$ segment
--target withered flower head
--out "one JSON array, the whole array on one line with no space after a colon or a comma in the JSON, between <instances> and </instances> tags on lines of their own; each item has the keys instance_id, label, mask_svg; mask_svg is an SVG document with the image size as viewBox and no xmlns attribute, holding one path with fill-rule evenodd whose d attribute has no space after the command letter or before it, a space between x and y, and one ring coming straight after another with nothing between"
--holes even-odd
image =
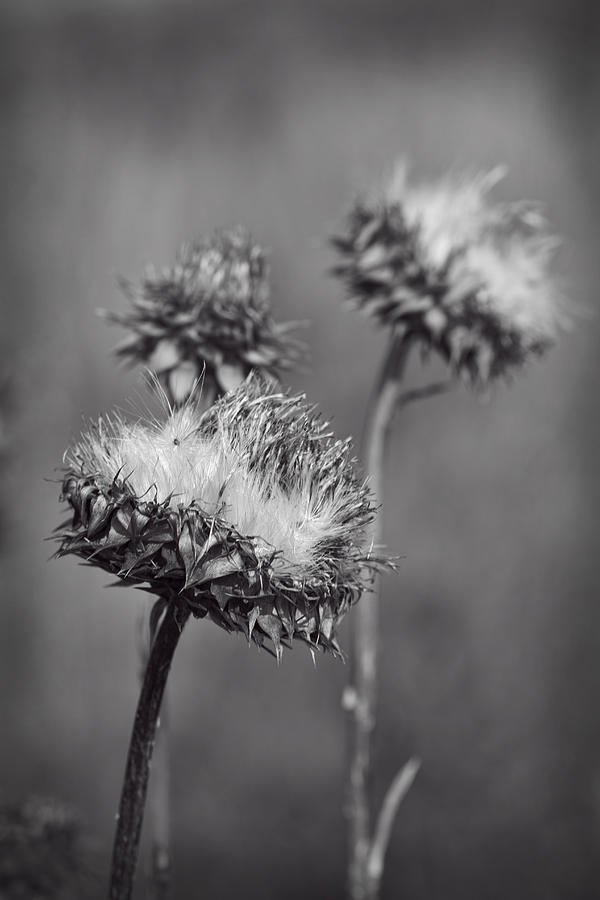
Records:
<instances>
[{"instance_id":1,"label":"withered flower head","mask_svg":"<svg viewBox=\"0 0 600 900\"><path fill-rule=\"evenodd\" d=\"M186 402L198 377L203 377L206 391L211 387L218 393L234 388L254 369L265 375L275 375L293 366L301 354L303 345L289 334L295 323L276 323L272 317L269 299L268 264L264 253L244 228L217 231L209 238L181 248L175 266L160 273L149 270L139 286L123 282L123 288L132 305L126 313L102 312L105 317L126 327L131 333L115 352L128 363L140 363L156 372L169 395L176 404Z\"/></svg>"},{"instance_id":2,"label":"withered flower head","mask_svg":"<svg viewBox=\"0 0 600 900\"><path fill-rule=\"evenodd\" d=\"M195 400L168 414L165 422L127 422L117 416L97 421L66 454L62 497L72 507L72 519L61 532L58 555L73 553L133 584L144 585L154 594L186 605L198 617L207 616L228 631L240 631L260 645L270 637L279 659L282 644L296 637L336 653L335 626L352 603L357 600L375 562L367 545L367 526L375 514L369 492L353 471L348 441L334 440L315 410L303 398L275 392L275 386L253 375L202 415Z\"/></svg>"},{"instance_id":3,"label":"withered flower head","mask_svg":"<svg viewBox=\"0 0 600 900\"><path fill-rule=\"evenodd\" d=\"M398 339L436 350L458 374L482 384L522 364L531 354L541 355L554 341L558 330L566 324L562 299L548 271L559 242L549 233L547 224L538 207L528 202L492 204L488 193L505 174L499 169L474 177L447 177L434 184L409 186L403 166L379 197L356 202L347 219L344 233L332 239L343 260L334 270L345 282L353 305L385 327L390 328Z\"/></svg>"}]
</instances>

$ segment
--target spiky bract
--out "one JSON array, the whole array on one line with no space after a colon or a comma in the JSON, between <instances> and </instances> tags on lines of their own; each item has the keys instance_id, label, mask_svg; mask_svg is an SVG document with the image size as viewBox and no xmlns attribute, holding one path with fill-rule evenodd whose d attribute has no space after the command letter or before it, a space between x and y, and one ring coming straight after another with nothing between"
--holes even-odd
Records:
<instances>
[{"instance_id":1,"label":"spiky bract","mask_svg":"<svg viewBox=\"0 0 600 900\"><path fill-rule=\"evenodd\" d=\"M131 302L131 309L125 313L103 312L106 317L126 327L132 333L117 349L117 355L130 363L141 363L156 372L175 403L185 402L196 379L203 376L206 387L212 383L218 392L228 390L242 381L252 369L273 376L293 366L301 354L303 345L290 335L294 323L279 324L273 320L269 301L268 264L264 253L244 228L217 231L209 238L181 248L175 266L160 273L150 270L139 287L123 281L123 287Z\"/></svg>"},{"instance_id":2,"label":"spiky bract","mask_svg":"<svg viewBox=\"0 0 600 900\"><path fill-rule=\"evenodd\" d=\"M431 185L409 186L402 167L380 196L356 202L347 219L344 233L332 239L343 260L334 271L346 282L348 293L355 306L392 331L397 339L436 350L461 375L481 384L522 364L532 354L541 354L553 343L558 329L566 323L559 294L547 270L558 245L538 208L530 203L490 203L489 192L504 173L499 169L473 178L449 177Z\"/></svg>"},{"instance_id":3,"label":"spiky bract","mask_svg":"<svg viewBox=\"0 0 600 900\"><path fill-rule=\"evenodd\" d=\"M135 585L145 583L148 590L164 598L188 605L196 616L208 616L228 631L240 631L259 644L270 638L279 657L282 643L295 637L336 652L335 625L359 596L376 562L366 544L366 530L375 512L367 488L353 472L348 441L335 441L318 415L302 398L276 392L273 384L253 376L202 415L194 401L169 414L165 423L126 422L119 418L99 420L67 454L62 496L74 510L70 527L61 530L58 555L73 553Z\"/></svg>"}]
</instances>

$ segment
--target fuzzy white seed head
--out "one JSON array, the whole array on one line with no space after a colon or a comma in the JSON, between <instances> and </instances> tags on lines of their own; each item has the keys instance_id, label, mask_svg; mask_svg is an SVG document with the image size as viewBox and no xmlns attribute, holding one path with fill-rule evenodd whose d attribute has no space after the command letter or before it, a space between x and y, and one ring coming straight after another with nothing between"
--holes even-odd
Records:
<instances>
[{"instance_id":1,"label":"fuzzy white seed head","mask_svg":"<svg viewBox=\"0 0 600 900\"><path fill-rule=\"evenodd\" d=\"M295 471L284 487L279 483L276 472L249 466L249 452L259 436L248 429L235 433L216 417L217 429L208 435L202 428L197 407L189 402L184 408L169 412L163 424L138 421L130 424L119 417L102 419L97 429L88 433L74 452L67 455L66 462L72 464L81 459L108 485L120 474L138 497L152 497L162 504L171 497L170 504L175 507L195 504L209 517L217 515L234 525L238 532L259 539L259 545L265 558L277 550L274 566L298 573L312 572L319 564L319 549L324 542L339 540L346 525L340 515L348 501L345 484L341 484L339 493L323 497L319 495L319 476L309 468Z\"/></svg>"},{"instance_id":2,"label":"fuzzy white seed head","mask_svg":"<svg viewBox=\"0 0 600 900\"><path fill-rule=\"evenodd\" d=\"M400 164L397 169L385 193L387 204L398 204L402 207L408 228L418 230L421 252L430 265L436 268L444 267L453 253L474 241L478 241L485 229L489 228L498 216L487 200L487 194L504 177L506 170L501 165L486 173L480 173L473 176L447 176L438 182L411 185L407 179L408 172L406 164Z\"/></svg>"},{"instance_id":3,"label":"fuzzy white seed head","mask_svg":"<svg viewBox=\"0 0 600 900\"><path fill-rule=\"evenodd\" d=\"M434 183L410 184L403 165L377 196L356 202L348 218L346 231L332 240L343 260L334 271L345 280L353 304L392 330L399 341L416 342L440 353L457 373L481 384L520 365L531 355L544 353L568 323L567 305L549 269L560 242L551 234L540 208L530 202L492 202L491 191L505 173L502 167L470 176L449 175Z\"/></svg>"},{"instance_id":4,"label":"fuzzy white seed head","mask_svg":"<svg viewBox=\"0 0 600 900\"><path fill-rule=\"evenodd\" d=\"M270 637L279 653L283 633L337 651L333 626L359 596L377 563L369 546L367 528L375 512L367 487L354 474L347 441L336 441L314 410L302 399L277 392L274 383L252 376L206 411L193 400L176 410L168 409L162 422L141 420L128 422L119 416L101 419L64 455L67 472L63 482L63 496L73 508L73 527L61 537L60 555L73 552L133 583L147 582L151 591L187 603L196 615L208 615L228 630L240 630L259 643Z\"/></svg>"}]
</instances>

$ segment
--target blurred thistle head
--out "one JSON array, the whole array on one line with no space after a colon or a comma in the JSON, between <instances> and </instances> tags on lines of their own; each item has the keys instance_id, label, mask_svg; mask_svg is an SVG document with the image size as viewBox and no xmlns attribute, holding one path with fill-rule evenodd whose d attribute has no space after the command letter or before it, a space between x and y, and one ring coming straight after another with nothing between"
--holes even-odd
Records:
<instances>
[{"instance_id":1,"label":"blurred thistle head","mask_svg":"<svg viewBox=\"0 0 600 900\"><path fill-rule=\"evenodd\" d=\"M82 896L83 883L92 874L87 857L86 839L82 834L81 824L71 808L51 798L31 797L24 802L0 806L0 896L6 900L56 900Z\"/></svg>"},{"instance_id":2,"label":"blurred thistle head","mask_svg":"<svg viewBox=\"0 0 600 900\"><path fill-rule=\"evenodd\" d=\"M105 317L126 327L131 333L116 350L117 355L129 363L140 363L156 372L172 402L177 405L183 403L191 394L198 378L203 376L205 393L221 393L235 387L254 369L266 375L275 376L294 365L302 354L303 345L290 335L295 323L277 324L272 317L269 299L268 264L264 253L244 228L217 231L209 238L181 248L175 266L158 273L150 269L139 286L123 281L122 286L132 305L126 313L102 312Z\"/></svg>"},{"instance_id":3,"label":"blurred thistle head","mask_svg":"<svg viewBox=\"0 0 600 900\"><path fill-rule=\"evenodd\" d=\"M363 589L377 563L368 545L367 526L375 514L370 494L353 470L348 441L335 440L313 407L307 406L303 397L275 392L275 385L253 375L203 414L194 398L161 421L128 423L118 416L98 420L66 453L62 497L71 506L71 519L60 530L58 555L73 553L135 585L142 585L163 599L185 605L198 617L208 616L227 631L238 631L260 645L269 637L279 659L282 645L296 637L336 653L335 626Z\"/></svg>"},{"instance_id":4,"label":"blurred thistle head","mask_svg":"<svg viewBox=\"0 0 600 900\"><path fill-rule=\"evenodd\" d=\"M550 233L539 207L529 202L491 203L490 192L505 172L500 168L472 177L448 176L433 184L410 185L402 166L377 198L356 201L347 219L344 232L332 239L342 259L333 271L345 281L352 304L393 332L395 339L437 351L458 374L480 385L521 365L530 355L541 355L552 345L560 328L566 325L562 298L548 270L560 241Z\"/></svg>"}]
</instances>

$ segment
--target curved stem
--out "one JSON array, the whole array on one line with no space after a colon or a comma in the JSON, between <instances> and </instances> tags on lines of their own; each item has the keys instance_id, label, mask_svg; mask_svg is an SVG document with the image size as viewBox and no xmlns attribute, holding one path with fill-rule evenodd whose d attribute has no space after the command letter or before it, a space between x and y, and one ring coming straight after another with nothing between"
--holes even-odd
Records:
<instances>
[{"instance_id":1,"label":"curved stem","mask_svg":"<svg viewBox=\"0 0 600 900\"><path fill-rule=\"evenodd\" d=\"M373 896L377 896L383 871L386 853L390 838L393 825L398 808L411 787L420 767L420 760L412 757L400 770L391 783L383 801L375 829L367 865L367 875Z\"/></svg>"},{"instance_id":2,"label":"curved stem","mask_svg":"<svg viewBox=\"0 0 600 900\"><path fill-rule=\"evenodd\" d=\"M176 606L175 602L169 602L151 649L135 716L127 760L114 841L109 894L110 900L130 900L132 892L144 811L150 764L162 698L172 659L189 612Z\"/></svg>"},{"instance_id":3,"label":"curved stem","mask_svg":"<svg viewBox=\"0 0 600 900\"><path fill-rule=\"evenodd\" d=\"M377 688L377 669L380 580L377 575L371 593L365 596L357 606L353 619L351 688L347 696L346 705L351 713L351 722L349 794L349 865L348 878L349 896L354 900L364 900L369 897L368 863L371 843L369 784L372 733L375 725ZM396 406L408 350L406 345L393 340L383 364L372 403L365 438L366 466L371 488L377 501L381 502L383 495L383 476L386 439ZM382 533L381 516L377 516L373 524L371 535L374 546L381 543Z\"/></svg>"}]
</instances>

